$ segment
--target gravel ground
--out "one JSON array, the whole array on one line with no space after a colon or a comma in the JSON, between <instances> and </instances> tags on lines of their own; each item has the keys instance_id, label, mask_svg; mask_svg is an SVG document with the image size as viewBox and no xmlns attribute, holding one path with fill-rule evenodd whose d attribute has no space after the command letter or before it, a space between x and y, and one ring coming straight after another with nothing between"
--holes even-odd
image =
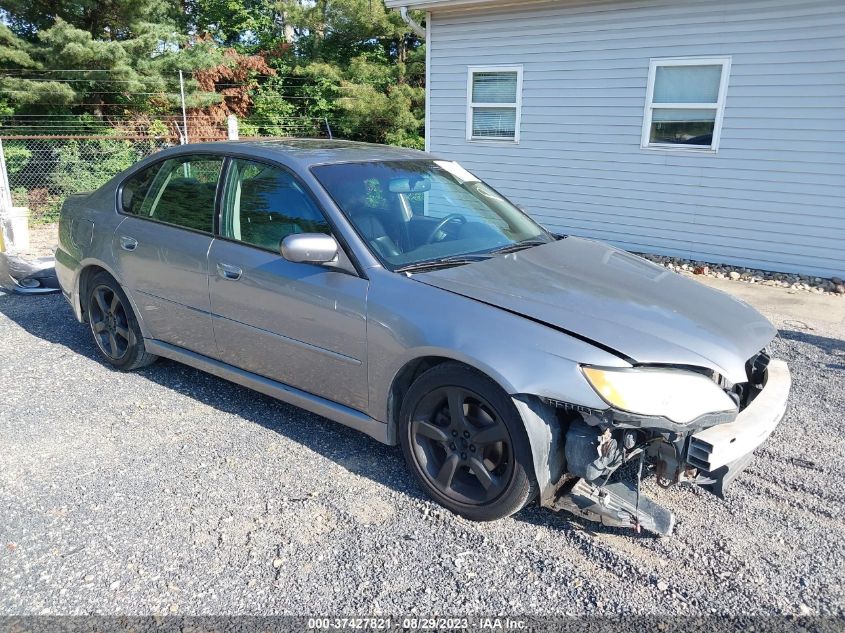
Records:
<instances>
[{"instance_id":1,"label":"gravel ground","mask_svg":"<svg viewBox=\"0 0 845 633\"><path fill-rule=\"evenodd\" d=\"M845 480L841 475L845 446L845 342L829 331L783 331L774 351L791 363L795 384L787 417L723 501L699 489L661 490L648 481L647 493L678 513L677 536L663 539L595 526L535 508L492 524L475 524L453 516L427 500L405 470L400 453L351 430L189 368L163 361L135 374L118 374L99 362L86 328L76 323L62 297L0 297L0 614L454 614L844 614Z\"/></svg>"}]
</instances>

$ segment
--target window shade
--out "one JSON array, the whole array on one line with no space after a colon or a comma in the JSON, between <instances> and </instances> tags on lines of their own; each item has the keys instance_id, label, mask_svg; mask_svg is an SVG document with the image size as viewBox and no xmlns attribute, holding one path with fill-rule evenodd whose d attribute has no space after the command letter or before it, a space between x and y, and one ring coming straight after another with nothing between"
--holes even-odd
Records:
<instances>
[{"instance_id":1,"label":"window shade","mask_svg":"<svg viewBox=\"0 0 845 633\"><path fill-rule=\"evenodd\" d=\"M658 108L653 111L652 121L658 122L711 122L715 121L717 109L680 109Z\"/></svg>"},{"instance_id":2,"label":"window shade","mask_svg":"<svg viewBox=\"0 0 845 633\"><path fill-rule=\"evenodd\" d=\"M720 65L691 65L687 66L657 66L654 84L653 103L717 103L721 78L722 69Z\"/></svg>"},{"instance_id":3,"label":"window shade","mask_svg":"<svg viewBox=\"0 0 845 633\"><path fill-rule=\"evenodd\" d=\"M472 99L474 103L504 103L515 104L517 100L517 86L518 80L516 72L477 72L473 74Z\"/></svg>"},{"instance_id":4,"label":"window shade","mask_svg":"<svg viewBox=\"0 0 845 633\"><path fill-rule=\"evenodd\" d=\"M475 108L473 111L473 117L472 136L477 137L500 138L507 138L511 139L515 137L516 129L516 108Z\"/></svg>"}]
</instances>

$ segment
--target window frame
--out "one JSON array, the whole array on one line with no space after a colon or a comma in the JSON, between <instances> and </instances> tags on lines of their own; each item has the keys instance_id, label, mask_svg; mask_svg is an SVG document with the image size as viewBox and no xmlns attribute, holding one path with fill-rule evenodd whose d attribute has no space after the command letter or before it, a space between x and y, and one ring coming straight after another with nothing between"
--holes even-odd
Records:
<instances>
[{"instance_id":1,"label":"window frame","mask_svg":"<svg viewBox=\"0 0 845 633\"><path fill-rule=\"evenodd\" d=\"M227 165L227 156L216 152L200 150L160 157L134 170L122 179L116 190L115 203L115 209L118 214L127 218L134 218L173 228L211 237L216 237L221 192ZM215 191L212 228L210 232L163 221L153 217L129 213L123 211L123 195L124 189L128 182L143 172L153 168L160 169L167 160L192 158L190 157L202 157L221 160L221 168Z\"/></svg>"},{"instance_id":2,"label":"window frame","mask_svg":"<svg viewBox=\"0 0 845 633\"><path fill-rule=\"evenodd\" d=\"M226 210L226 197L230 187L229 178L233 163L238 160L254 163L285 172L301 187L303 192L311 201L318 212L326 222L330 230L329 235L337 241L339 246L343 249L343 244L339 238L335 227L322 205L312 191L292 169L273 161L235 154L226 156L226 161L221 178L217 208L215 216L215 228L214 237L221 240L281 256L280 251L268 248L239 239L223 235L224 217Z\"/></svg>"},{"instance_id":3,"label":"window frame","mask_svg":"<svg viewBox=\"0 0 845 633\"><path fill-rule=\"evenodd\" d=\"M225 154L225 162L219 185L215 219L214 238L248 248L276 255L287 262L279 252L222 235L221 227L223 219L225 189L232 161L239 159L249 161L284 170L292 175L294 179L313 200L318 210L326 220L331 230L330 235L335 239L346 258L351 264L351 270L344 267L331 267L321 264L297 264L308 266L317 266L328 271L352 275L364 280L370 279L348 241L338 229L337 224L311 186L296 172L294 168L274 159L261 156L256 156L241 152L230 151Z\"/></svg>"},{"instance_id":4,"label":"window frame","mask_svg":"<svg viewBox=\"0 0 845 633\"><path fill-rule=\"evenodd\" d=\"M641 140L641 149L664 151L674 151L715 154L719 148L732 60L730 56L721 57L650 58ZM717 101L713 103L664 103L654 104L654 91L657 67L702 66L721 66L721 74ZM654 109L680 109L715 110L715 118L711 142L710 146L688 146L681 144L651 143L650 138Z\"/></svg>"},{"instance_id":5,"label":"window frame","mask_svg":"<svg viewBox=\"0 0 845 633\"><path fill-rule=\"evenodd\" d=\"M523 92L523 75L524 69L523 65L496 65L494 66L467 66L467 73L466 135L466 140L472 142L505 143L520 144ZM511 104L497 103L473 102L474 74L486 72L504 72L517 74L516 101ZM514 137L500 137L478 136L473 135L474 119L474 112L476 108L515 109L515 130Z\"/></svg>"}]
</instances>

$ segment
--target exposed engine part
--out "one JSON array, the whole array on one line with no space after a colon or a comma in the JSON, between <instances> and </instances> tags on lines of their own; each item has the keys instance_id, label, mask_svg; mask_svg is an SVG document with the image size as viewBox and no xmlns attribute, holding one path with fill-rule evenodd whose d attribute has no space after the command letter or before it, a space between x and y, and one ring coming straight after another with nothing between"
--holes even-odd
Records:
<instances>
[{"instance_id":1,"label":"exposed engine part","mask_svg":"<svg viewBox=\"0 0 845 633\"><path fill-rule=\"evenodd\" d=\"M747 407L763 389L766 382L767 372L770 362L770 356L763 350L747 361L746 366L746 373L748 377L748 383L742 386L743 388L742 393L741 408Z\"/></svg>"},{"instance_id":2,"label":"exposed engine part","mask_svg":"<svg viewBox=\"0 0 845 633\"><path fill-rule=\"evenodd\" d=\"M576 419L571 422L566 435L565 448L567 471L571 474L585 479L591 483L602 477L606 477L618 468L623 462L623 452L610 429L603 429L590 425L582 419Z\"/></svg>"},{"instance_id":3,"label":"exposed engine part","mask_svg":"<svg viewBox=\"0 0 845 633\"><path fill-rule=\"evenodd\" d=\"M633 484L629 482L619 481L602 486L595 485L579 478L570 488L557 498L552 508L557 511L565 511L588 520L600 523L606 526L640 528L665 537L672 534L676 517L671 512L647 498L638 496Z\"/></svg>"},{"instance_id":4,"label":"exposed engine part","mask_svg":"<svg viewBox=\"0 0 845 633\"><path fill-rule=\"evenodd\" d=\"M682 478L682 474L686 467L681 458L676 445L664 440L649 443L646 453L649 462L653 464L658 484L663 487L667 487L680 482Z\"/></svg>"}]
</instances>

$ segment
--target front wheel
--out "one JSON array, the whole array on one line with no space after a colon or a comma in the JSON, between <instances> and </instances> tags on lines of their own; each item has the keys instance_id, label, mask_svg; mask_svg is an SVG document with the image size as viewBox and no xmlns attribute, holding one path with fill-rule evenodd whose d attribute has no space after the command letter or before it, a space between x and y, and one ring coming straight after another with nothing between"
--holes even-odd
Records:
<instances>
[{"instance_id":1,"label":"front wheel","mask_svg":"<svg viewBox=\"0 0 845 633\"><path fill-rule=\"evenodd\" d=\"M400 439L404 455L410 469L433 498L452 511L469 519L484 521L506 517L518 511L534 498L537 488L533 472L530 448L520 416L509 396L489 378L466 366L452 362L439 365L427 371L414 382L403 400L400 415Z\"/></svg>"},{"instance_id":2,"label":"front wheel","mask_svg":"<svg viewBox=\"0 0 845 633\"><path fill-rule=\"evenodd\" d=\"M94 341L105 360L115 367L124 371L129 371L149 365L158 358L146 351L141 331L127 298L119 284L108 273L98 273L89 284L87 315Z\"/></svg>"}]
</instances>

